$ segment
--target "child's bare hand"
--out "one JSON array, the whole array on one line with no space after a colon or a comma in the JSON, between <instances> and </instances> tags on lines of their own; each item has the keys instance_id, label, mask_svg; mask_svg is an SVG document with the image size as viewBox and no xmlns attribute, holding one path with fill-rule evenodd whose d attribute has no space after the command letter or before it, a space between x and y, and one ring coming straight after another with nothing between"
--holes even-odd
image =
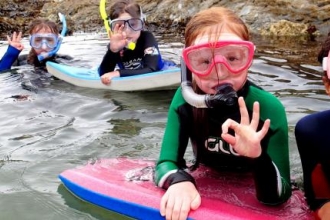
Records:
<instances>
[{"instance_id":1,"label":"child's bare hand","mask_svg":"<svg viewBox=\"0 0 330 220\"><path fill-rule=\"evenodd\" d=\"M120 77L120 73L117 71L112 71L114 72L109 72L101 76L101 80L103 84L108 85L110 85L111 81L112 78L116 77Z\"/></svg>"},{"instance_id":2,"label":"child's bare hand","mask_svg":"<svg viewBox=\"0 0 330 220\"><path fill-rule=\"evenodd\" d=\"M124 48L128 43L126 32L124 30L124 25L118 26L120 25L116 24L114 29L113 31L109 33L110 39L110 50L115 53L118 52Z\"/></svg>"},{"instance_id":3,"label":"child's bare hand","mask_svg":"<svg viewBox=\"0 0 330 220\"><path fill-rule=\"evenodd\" d=\"M227 119L222 126L222 138L233 147L236 152L241 155L246 157L255 158L260 156L262 151L261 144L261 140L264 138L268 131L270 126L270 119L265 120L262 128L258 132L257 129L259 124L260 112L259 114L260 107L258 102L255 102L253 106L253 113L251 122L244 100L241 96L238 101L241 115L241 119L240 123L237 122L231 119ZM229 127L235 131L235 136L228 134Z\"/></svg>"},{"instance_id":4,"label":"child's bare hand","mask_svg":"<svg viewBox=\"0 0 330 220\"><path fill-rule=\"evenodd\" d=\"M12 36L13 37L11 37L7 35L8 44L12 46L21 51L22 49L23 51L24 47L22 43L21 42L22 32L19 32L18 35L15 31Z\"/></svg>"}]
</instances>

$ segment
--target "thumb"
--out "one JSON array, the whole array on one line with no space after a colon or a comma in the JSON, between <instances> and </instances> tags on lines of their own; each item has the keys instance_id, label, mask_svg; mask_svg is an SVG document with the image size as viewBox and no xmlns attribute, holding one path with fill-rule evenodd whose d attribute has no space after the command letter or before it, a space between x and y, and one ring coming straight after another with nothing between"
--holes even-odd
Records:
<instances>
[{"instance_id":1,"label":"thumb","mask_svg":"<svg viewBox=\"0 0 330 220\"><path fill-rule=\"evenodd\" d=\"M199 194L197 194L197 195L194 199L191 204L191 210L196 210L198 207L199 209L199 207L201 203L201 198Z\"/></svg>"}]
</instances>

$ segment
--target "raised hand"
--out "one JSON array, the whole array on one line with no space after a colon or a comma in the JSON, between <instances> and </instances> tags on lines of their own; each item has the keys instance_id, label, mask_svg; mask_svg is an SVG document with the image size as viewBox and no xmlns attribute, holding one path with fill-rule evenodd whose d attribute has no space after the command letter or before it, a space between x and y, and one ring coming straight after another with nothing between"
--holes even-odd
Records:
<instances>
[{"instance_id":1,"label":"raised hand","mask_svg":"<svg viewBox=\"0 0 330 220\"><path fill-rule=\"evenodd\" d=\"M15 31L12 36L13 37L11 37L7 35L8 44L12 46L13 47L14 47L19 50L23 50L24 48L23 44L21 42L22 32L19 32L18 35Z\"/></svg>"},{"instance_id":2,"label":"raised hand","mask_svg":"<svg viewBox=\"0 0 330 220\"><path fill-rule=\"evenodd\" d=\"M110 40L110 50L115 53L116 53L123 49L128 43L128 42L125 30L124 32L125 25L122 25L116 24L114 30L109 32Z\"/></svg>"},{"instance_id":3,"label":"raised hand","mask_svg":"<svg viewBox=\"0 0 330 220\"><path fill-rule=\"evenodd\" d=\"M259 123L259 115L260 117L259 108L259 103L255 102L253 106L253 113L251 123L249 116L244 100L241 96L238 100L241 117L240 123L237 122L231 119L227 119L222 126L222 132L221 136L226 142L230 144L239 155L248 157L253 158L260 157L262 150L260 142L268 132L270 125L270 121L268 118L264 123L262 128L259 132L257 130ZM229 127L235 131L235 136L228 134Z\"/></svg>"}]
</instances>

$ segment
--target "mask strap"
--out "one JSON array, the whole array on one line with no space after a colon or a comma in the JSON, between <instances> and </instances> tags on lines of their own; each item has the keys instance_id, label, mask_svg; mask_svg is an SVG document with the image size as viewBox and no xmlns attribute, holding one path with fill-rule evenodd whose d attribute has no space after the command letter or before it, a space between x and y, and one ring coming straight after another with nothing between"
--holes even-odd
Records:
<instances>
[{"instance_id":1,"label":"mask strap","mask_svg":"<svg viewBox=\"0 0 330 220\"><path fill-rule=\"evenodd\" d=\"M144 23L146 20L146 16L143 12L141 6L139 6L140 10L140 17Z\"/></svg>"}]
</instances>

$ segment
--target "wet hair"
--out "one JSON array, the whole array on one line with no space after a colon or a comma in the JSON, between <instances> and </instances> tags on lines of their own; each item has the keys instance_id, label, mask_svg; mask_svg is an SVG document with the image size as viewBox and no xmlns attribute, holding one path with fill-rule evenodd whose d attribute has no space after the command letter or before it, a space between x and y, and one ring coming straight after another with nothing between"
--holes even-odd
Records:
<instances>
[{"instance_id":1,"label":"wet hair","mask_svg":"<svg viewBox=\"0 0 330 220\"><path fill-rule=\"evenodd\" d=\"M48 29L52 32L50 33L58 34L59 32L59 30L55 22L51 21L47 19L43 19L39 18L32 21L29 26L29 34L31 35L38 32L43 29ZM28 55L27 60L28 63L35 66L38 65L39 61L38 63L37 55L34 49L32 47Z\"/></svg>"},{"instance_id":2,"label":"wet hair","mask_svg":"<svg viewBox=\"0 0 330 220\"><path fill-rule=\"evenodd\" d=\"M192 17L187 24L185 30L185 47L191 46L198 36L202 34L209 35L207 34L217 33L217 36L214 36L215 39L208 39L211 41L217 40L221 33L223 29L225 29L237 35L244 40L249 41L249 32L247 27L243 21L232 11L226 8L222 7L214 7L201 11Z\"/></svg>"},{"instance_id":3,"label":"wet hair","mask_svg":"<svg viewBox=\"0 0 330 220\"><path fill-rule=\"evenodd\" d=\"M137 3L133 0L118 0L114 2L110 8L109 18L112 20L117 19L121 14L126 13L130 14L133 18L140 18L142 13L139 4Z\"/></svg>"},{"instance_id":4,"label":"wet hair","mask_svg":"<svg viewBox=\"0 0 330 220\"><path fill-rule=\"evenodd\" d=\"M317 58L320 64L322 64L323 58L328 56L328 55L330 48L330 32L329 32L327 37L325 41L324 41L320 50L318 54Z\"/></svg>"},{"instance_id":5,"label":"wet hair","mask_svg":"<svg viewBox=\"0 0 330 220\"><path fill-rule=\"evenodd\" d=\"M51 32L55 34L58 34L59 32L59 30L55 22L51 21L47 19L36 19L32 21L29 26L29 33L30 35L40 31L40 30L45 29L50 29Z\"/></svg>"}]
</instances>

